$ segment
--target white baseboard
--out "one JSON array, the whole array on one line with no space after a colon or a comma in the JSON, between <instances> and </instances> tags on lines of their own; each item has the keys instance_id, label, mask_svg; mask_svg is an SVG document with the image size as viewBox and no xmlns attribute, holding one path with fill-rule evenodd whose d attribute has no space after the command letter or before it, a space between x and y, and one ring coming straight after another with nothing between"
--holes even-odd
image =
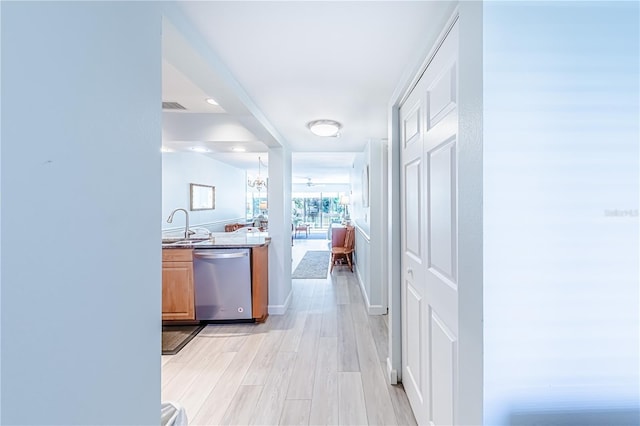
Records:
<instances>
[{"instance_id":1,"label":"white baseboard","mask_svg":"<svg viewBox=\"0 0 640 426\"><path fill-rule=\"evenodd\" d=\"M394 385L398 384L398 377L397 370L393 369L392 366L390 358L387 358L387 373L390 384Z\"/></svg>"},{"instance_id":2,"label":"white baseboard","mask_svg":"<svg viewBox=\"0 0 640 426\"><path fill-rule=\"evenodd\" d=\"M369 315L387 315L387 308L380 305L367 305L367 310Z\"/></svg>"},{"instance_id":3,"label":"white baseboard","mask_svg":"<svg viewBox=\"0 0 640 426\"><path fill-rule=\"evenodd\" d=\"M284 315L286 312L291 302L292 296L292 290L291 290L288 295L283 305L268 305L268 313L271 315Z\"/></svg>"},{"instance_id":4,"label":"white baseboard","mask_svg":"<svg viewBox=\"0 0 640 426\"><path fill-rule=\"evenodd\" d=\"M359 285L365 304L366 310L369 315L383 315L387 314L387 308L380 305L371 305L361 276L357 267L355 269L356 275Z\"/></svg>"}]
</instances>

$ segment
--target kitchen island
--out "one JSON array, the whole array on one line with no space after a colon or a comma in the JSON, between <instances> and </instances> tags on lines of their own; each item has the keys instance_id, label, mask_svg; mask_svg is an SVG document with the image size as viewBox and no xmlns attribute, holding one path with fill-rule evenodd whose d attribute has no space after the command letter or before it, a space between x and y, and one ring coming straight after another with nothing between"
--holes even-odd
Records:
<instances>
[{"instance_id":1,"label":"kitchen island","mask_svg":"<svg viewBox=\"0 0 640 426\"><path fill-rule=\"evenodd\" d=\"M251 318L257 322L264 322L268 315L268 247L270 239L267 233L257 232L245 233L213 233L208 239L185 239L163 240L162 249L163 259L162 282L163 294L162 292L163 321L192 321L196 320L193 259L193 251L207 249L241 248L250 249L251 281Z\"/></svg>"}]
</instances>

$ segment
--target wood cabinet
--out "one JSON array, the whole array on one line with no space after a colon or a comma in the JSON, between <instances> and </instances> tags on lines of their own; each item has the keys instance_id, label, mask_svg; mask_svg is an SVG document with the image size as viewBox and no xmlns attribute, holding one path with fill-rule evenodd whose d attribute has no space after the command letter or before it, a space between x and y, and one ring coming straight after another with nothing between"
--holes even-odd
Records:
<instances>
[{"instance_id":1,"label":"wood cabinet","mask_svg":"<svg viewBox=\"0 0 640 426\"><path fill-rule=\"evenodd\" d=\"M192 249L162 249L162 320L195 320L195 310L193 260Z\"/></svg>"},{"instance_id":2,"label":"wood cabinet","mask_svg":"<svg viewBox=\"0 0 640 426\"><path fill-rule=\"evenodd\" d=\"M195 299L193 261L193 249L162 249L163 258L162 267L162 320L195 320ZM264 322L268 316L268 245L251 247L251 275L252 297L252 316L256 322Z\"/></svg>"},{"instance_id":3,"label":"wood cabinet","mask_svg":"<svg viewBox=\"0 0 640 426\"><path fill-rule=\"evenodd\" d=\"M268 245L258 247L253 247L251 251L251 265L252 287L252 317L258 322L264 322L268 315Z\"/></svg>"}]
</instances>

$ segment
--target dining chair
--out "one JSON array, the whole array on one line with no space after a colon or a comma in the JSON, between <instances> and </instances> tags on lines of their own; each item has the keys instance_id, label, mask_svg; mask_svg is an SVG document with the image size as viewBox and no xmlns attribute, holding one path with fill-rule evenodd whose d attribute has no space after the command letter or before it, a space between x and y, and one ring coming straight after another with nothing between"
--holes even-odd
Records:
<instances>
[{"instance_id":1,"label":"dining chair","mask_svg":"<svg viewBox=\"0 0 640 426\"><path fill-rule=\"evenodd\" d=\"M331 262L330 273L332 272L335 265L340 259L345 258L347 262L351 272L353 272L352 255L354 251L355 233L355 226L347 226L344 240L344 244L341 246L333 246L331 249Z\"/></svg>"}]
</instances>

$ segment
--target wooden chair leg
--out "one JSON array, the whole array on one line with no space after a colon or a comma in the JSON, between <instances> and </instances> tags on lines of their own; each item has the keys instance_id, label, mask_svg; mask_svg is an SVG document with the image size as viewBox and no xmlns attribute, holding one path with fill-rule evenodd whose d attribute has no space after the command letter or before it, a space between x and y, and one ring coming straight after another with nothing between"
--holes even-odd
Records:
<instances>
[{"instance_id":1,"label":"wooden chair leg","mask_svg":"<svg viewBox=\"0 0 640 426\"><path fill-rule=\"evenodd\" d=\"M332 252L331 256L331 260L330 273L332 272L334 267L335 261L335 256Z\"/></svg>"},{"instance_id":2,"label":"wooden chair leg","mask_svg":"<svg viewBox=\"0 0 640 426\"><path fill-rule=\"evenodd\" d=\"M352 264L351 259L349 254L348 254L344 257L346 257L348 264L349 267L351 272L353 272Z\"/></svg>"}]
</instances>

